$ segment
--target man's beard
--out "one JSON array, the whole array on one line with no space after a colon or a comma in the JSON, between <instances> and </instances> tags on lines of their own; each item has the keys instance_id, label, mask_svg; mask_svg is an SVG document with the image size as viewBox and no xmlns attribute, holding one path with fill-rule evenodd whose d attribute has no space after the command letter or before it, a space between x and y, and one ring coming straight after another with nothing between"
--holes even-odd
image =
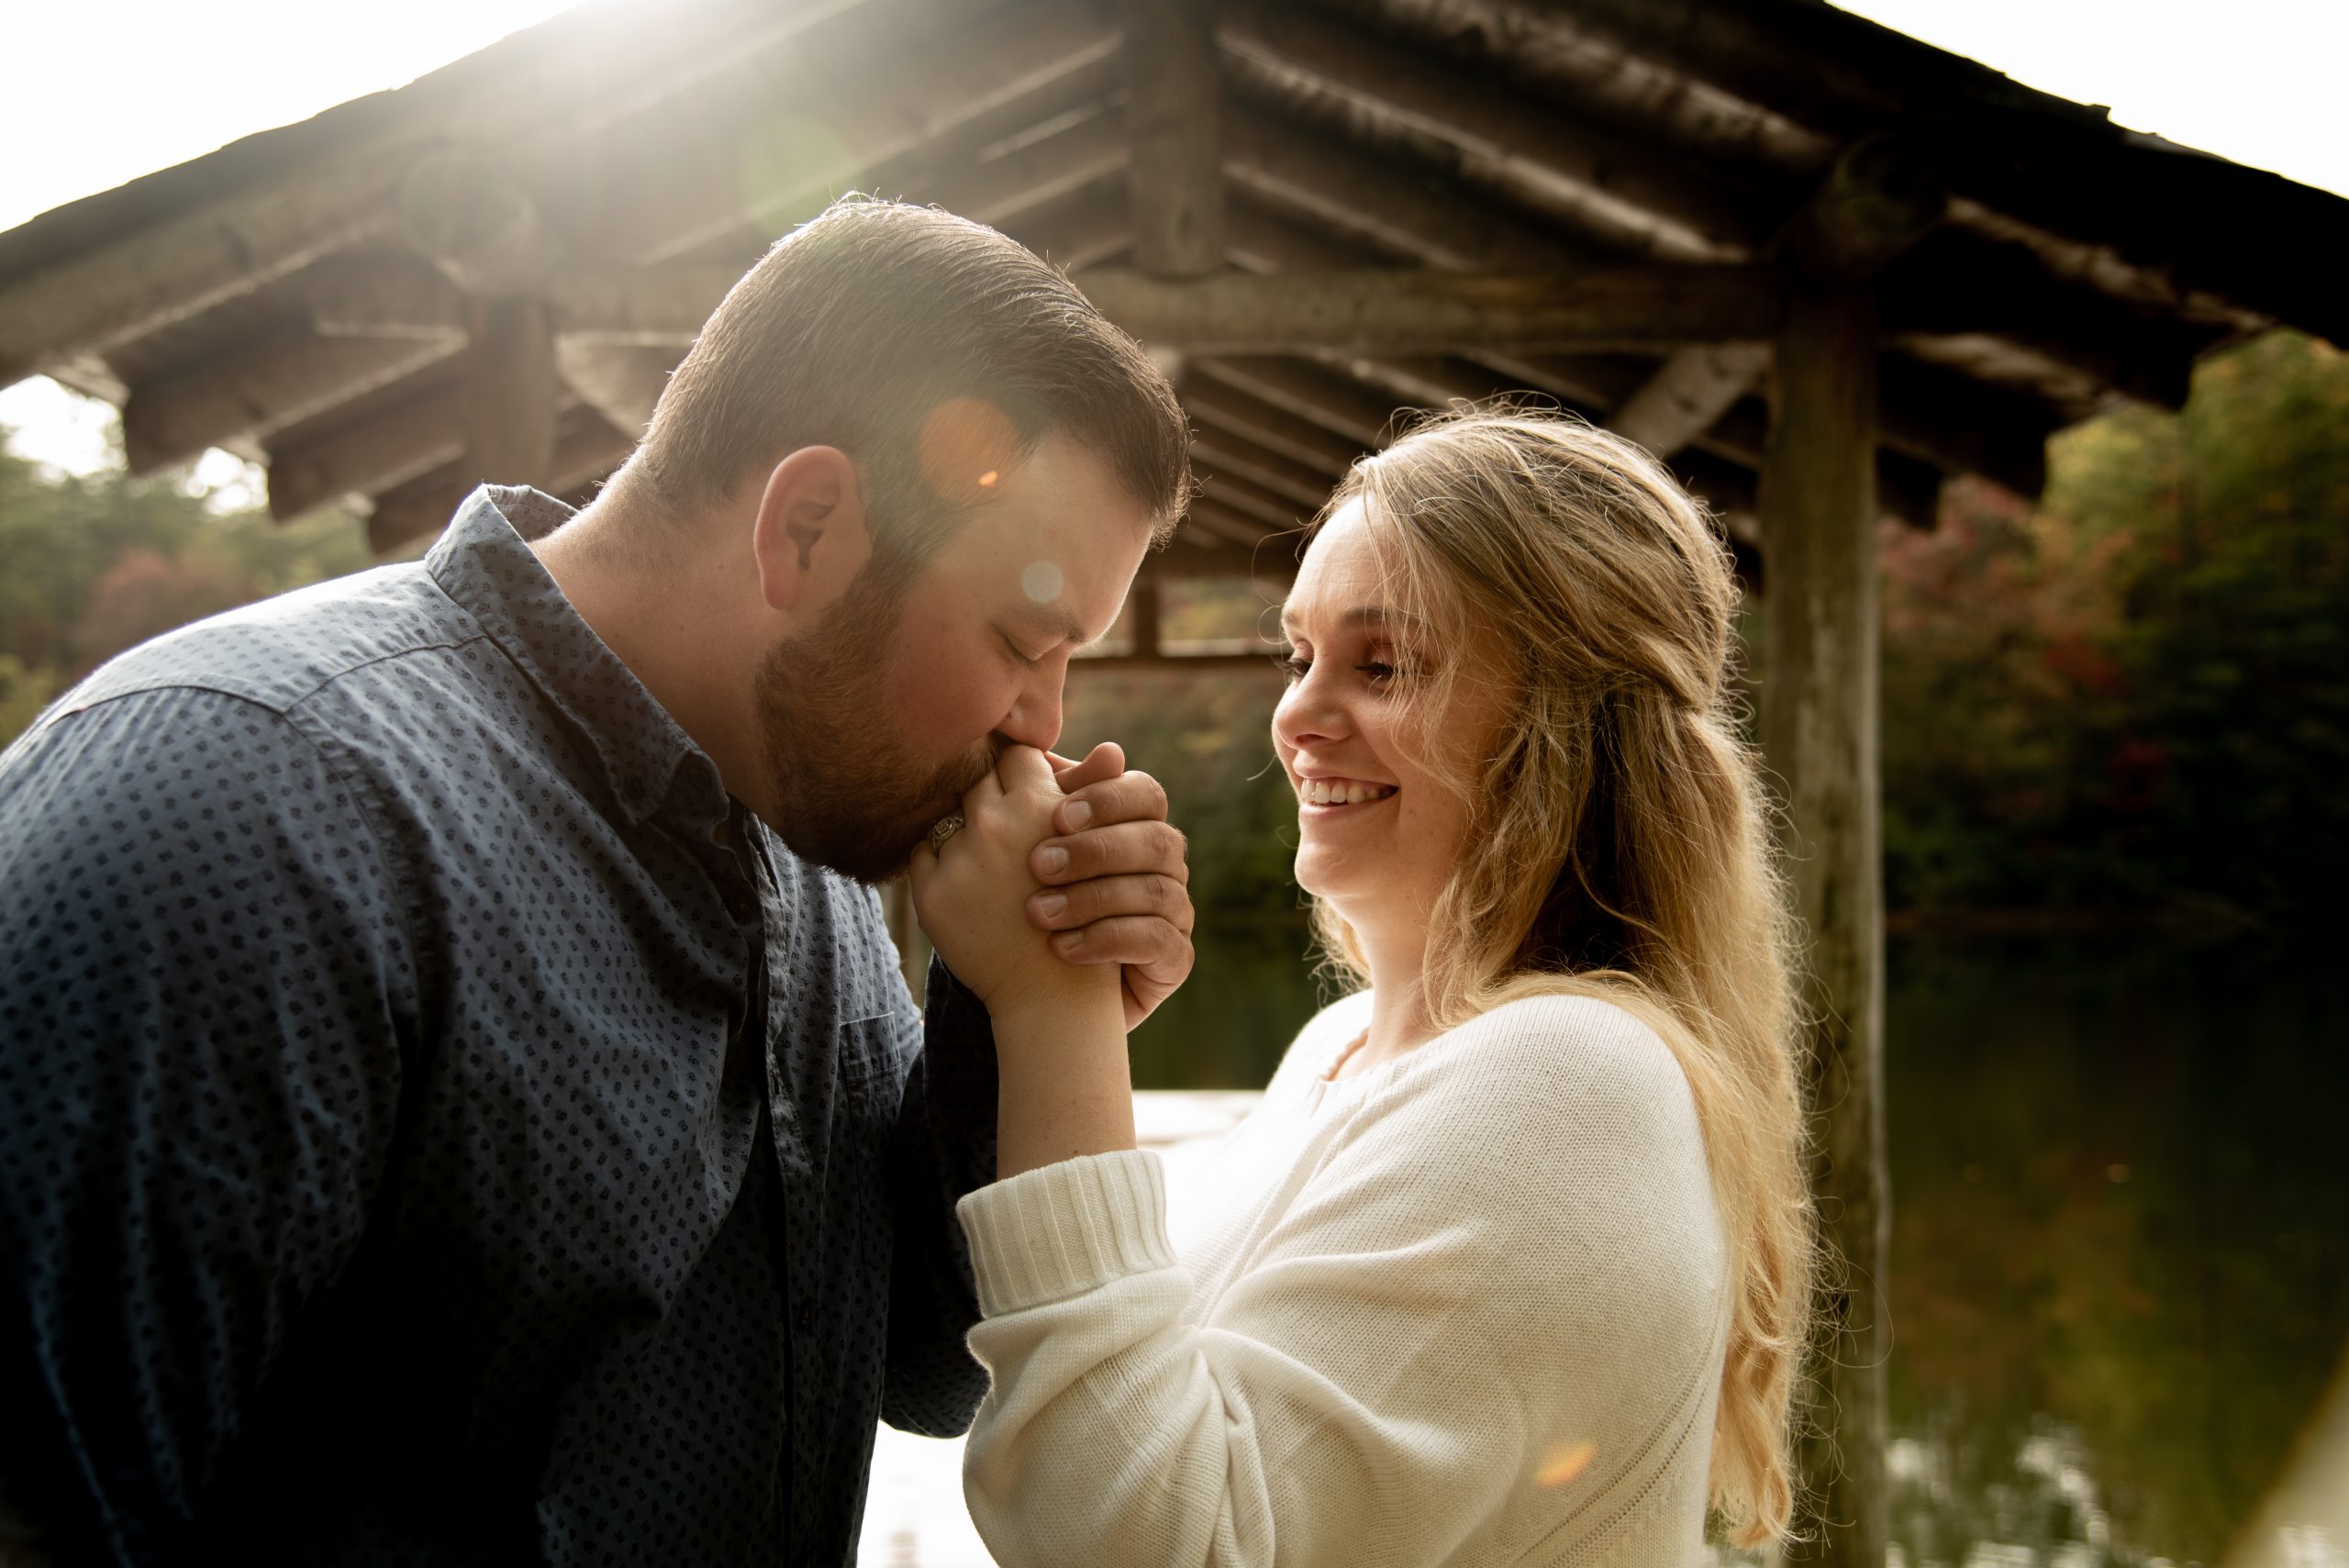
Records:
<instances>
[{"instance_id":1,"label":"man's beard","mask_svg":"<svg viewBox=\"0 0 2349 1568\"><path fill-rule=\"evenodd\" d=\"M901 583L889 583L869 564L815 629L772 649L757 673L754 690L763 750L780 819L772 825L794 854L875 885L896 878L938 817L954 809L964 792L993 768L1001 745L993 734L934 769L913 761L886 726L885 677L902 607Z\"/></svg>"}]
</instances>

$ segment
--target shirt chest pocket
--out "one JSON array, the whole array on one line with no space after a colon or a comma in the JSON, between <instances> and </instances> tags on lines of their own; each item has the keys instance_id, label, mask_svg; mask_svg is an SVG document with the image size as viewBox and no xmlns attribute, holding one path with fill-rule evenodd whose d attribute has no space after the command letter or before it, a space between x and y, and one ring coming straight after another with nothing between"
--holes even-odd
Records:
<instances>
[{"instance_id":1,"label":"shirt chest pocket","mask_svg":"<svg viewBox=\"0 0 2349 1568\"><path fill-rule=\"evenodd\" d=\"M892 1155L909 1070L907 1035L919 1026L903 1016L886 1014L846 1020L838 1027L839 1095L834 1108L833 1207L835 1213L852 1214L859 1253L868 1262L885 1267L892 1251L895 1183L904 1175Z\"/></svg>"}]
</instances>

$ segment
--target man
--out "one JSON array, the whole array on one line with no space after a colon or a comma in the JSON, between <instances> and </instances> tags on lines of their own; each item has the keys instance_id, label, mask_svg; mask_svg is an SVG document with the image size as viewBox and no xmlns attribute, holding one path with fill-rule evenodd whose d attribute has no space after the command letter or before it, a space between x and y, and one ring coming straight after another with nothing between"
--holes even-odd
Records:
<instances>
[{"instance_id":1,"label":"man","mask_svg":"<svg viewBox=\"0 0 2349 1568\"><path fill-rule=\"evenodd\" d=\"M900 982L874 893L1008 743L1052 746L1069 653L1107 630L1140 562L1187 488L1186 429L1165 381L1057 274L1001 236L940 213L854 202L786 239L732 291L670 384L639 454L582 514L526 490L477 491L426 560L287 596L163 638L101 669L0 760L0 1479L57 1558L340 1562L833 1562L852 1557L875 1417L932 1434L961 1430L984 1388L962 1339L976 1312L952 1201L993 1175L994 1066L983 1012L935 970L926 1029ZM1157 788L1107 749L1063 774L1063 837L1039 847L1034 917L1067 957L1124 964L1130 1021L1180 983L1191 961L1181 851Z\"/></svg>"}]
</instances>

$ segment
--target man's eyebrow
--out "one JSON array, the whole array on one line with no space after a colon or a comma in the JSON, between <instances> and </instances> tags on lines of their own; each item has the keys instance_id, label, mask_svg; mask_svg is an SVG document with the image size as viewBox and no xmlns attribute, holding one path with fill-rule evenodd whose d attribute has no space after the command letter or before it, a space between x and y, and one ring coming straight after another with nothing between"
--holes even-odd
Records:
<instances>
[{"instance_id":1,"label":"man's eyebrow","mask_svg":"<svg viewBox=\"0 0 2349 1568\"><path fill-rule=\"evenodd\" d=\"M1016 611L1014 616L1029 628L1049 635L1055 640L1084 646L1100 639L1088 634L1084 627L1067 611L1051 606L1031 605Z\"/></svg>"}]
</instances>

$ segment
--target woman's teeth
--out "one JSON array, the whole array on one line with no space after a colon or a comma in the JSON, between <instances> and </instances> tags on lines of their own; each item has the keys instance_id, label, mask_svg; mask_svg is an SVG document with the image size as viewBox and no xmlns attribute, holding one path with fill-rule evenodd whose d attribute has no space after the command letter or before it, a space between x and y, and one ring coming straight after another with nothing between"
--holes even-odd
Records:
<instances>
[{"instance_id":1,"label":"woman's teeth","mask_svg":"<svg viewBox=\"0 0 2349 1568\"><path fill-rule=\"evenodd\" d=\"M1357 783L1318 780L1300 781L1298 791L1300 798L1309 804L1323 805L1350 805L1382 799L1396 793L1395 787Z\"/></svg>"}]
</instances>

